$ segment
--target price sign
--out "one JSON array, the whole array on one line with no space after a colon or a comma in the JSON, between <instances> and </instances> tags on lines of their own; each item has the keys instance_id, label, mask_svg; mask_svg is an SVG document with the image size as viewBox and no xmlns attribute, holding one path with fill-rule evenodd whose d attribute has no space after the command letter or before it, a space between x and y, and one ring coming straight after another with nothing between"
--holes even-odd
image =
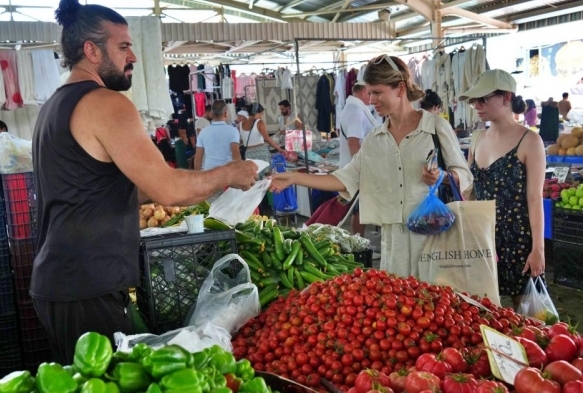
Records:
<instances>
[{"instance_id":1,"label":"price sign","mask_svg":"<svg viewBox=\"0 0 583 393\"><path fill-rule=\"evenodd\" d=\"M504 381L510 384L514 384L514 380L517 373L523 368L528 367L528 359L524 347L517 341L485 325L481 325L480 327L486 348L488 351L488 356L492 372L495 377Z\"/></svg>"},{"instance_id":2,"label":"price sign","mask_svg":"<svg viewBox=\"0 0 583 393\"><path fill-rule=\"evenodd\" d=\"M488 312L492 312L491 311L480 303L473 299L469 297L462 294L463 293L456 292L456 295L466 302L479 308Z\"/></svg>"},{"instance_id":3,"label":"price sign","mask_svg":"<svg viewBox=\"0 0 583 393\"><path fill-rule=\"evenodd\" d=\"M570 166L558 166L554 168L552 178L557 179L559 183L564 183L567 179L570 173Z\"/></svg>"}]
</instances>

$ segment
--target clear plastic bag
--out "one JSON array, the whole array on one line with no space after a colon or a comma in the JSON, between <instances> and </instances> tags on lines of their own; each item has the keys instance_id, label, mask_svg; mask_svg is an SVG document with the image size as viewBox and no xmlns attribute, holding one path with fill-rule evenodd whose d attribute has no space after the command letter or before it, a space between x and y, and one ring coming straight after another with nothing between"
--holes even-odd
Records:
<instances>
[{"instance_id":1,"label":"clear plastic bag","mask_svg":"<svg viewBox=\"0 0 583 393\"><path fill-rule=\"evenodd\" d=\"M343 252L348 253L365 251L370 247L370 240L362 237L357 234L353 235L345 229L331 225L315 223L306 228L306 231L318 235L324 236L331 241L340 245Z\"/></svg>"},{"instance_id":2,"label":"clear plastic bag","mask_svg":"<svg viewBox=\"0 0 583 393\"><path fill-rule=\"evenodd\" d=\"M444 172L441 171L439 180L433 185L429 187L429 193L425 199L411 214L406 223L408 229L413 232L424 235L435 235L445 231L451 227L455 220L455 216L452 212L439 198L436 193L444 177Z\"/></svg>"},{"instance_id":3,"label":"clear plastic bag","mask_svg":"<svg viewBox=\"0 0 583 393\"><path fill-rule=\"evenodd\" d=\"M29 172L33 171L32 154L32 141L21 139L7 132L2 132L0 135L0 174L9 174Z\"/></svg>"},{"instance_id":4,"label":"clear plastic bag","mask_svg":"<svg viewBox=\"0 0 583 393\"><path fill-rule=\"evenodd\" d=\"M246 191L230 188L226 191L212 203L209 212L209 216L217 219L223 222L235 226L237 223L244 222L252 215L254 211L261 202L269 188L271 182L270 178L256 182L255 185Z\"/></svg>"},{"instance_id":5,"label":"clear plastic bag","mask_svg":"<svg viewBox=\"0 0 583 393\"><path fill-rule=\"evenodd\" d=\"M539 276L534 279L530 277L520 304L517 310L518 313L527 316L532 317L545 322L546 324L551 325L559 321L559 315L549 295L545 284Z\"/></svg>"},{"instance_id":6,"label":"clear plastic bag","mask_svg":"<svg viewBox=\"0 0 583 393\"><path fill-rule=\"evenodd\" d=\"M258 289L251 281L249 266L238 254L229 254L217 261L214 265L209 275L205 280L200 290L194 312L190 318L187 317L187 325L196 326L209 322L223 328L231 334L235 332L248 321L259 314L260 308Z\"/></svg>"}]
</instances>

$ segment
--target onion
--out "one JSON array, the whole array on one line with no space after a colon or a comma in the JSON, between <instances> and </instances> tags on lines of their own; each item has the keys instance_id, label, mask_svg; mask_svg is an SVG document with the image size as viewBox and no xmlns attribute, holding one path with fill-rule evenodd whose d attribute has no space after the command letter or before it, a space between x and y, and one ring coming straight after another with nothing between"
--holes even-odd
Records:
<instances>
[{"instance_id":1,"label":"onion","mask_svg":"<svg viewBox=\"0 0 583 393\"><path fill-rule=\"evenodd\" d=\"M145 219L148 219L152 217L154 213L152 209L148 208L142 212L142 214Z\"/></svg>"},{"instance_id":2,"label":"onion","mask_svg":"<svg viewBox=\"0 0 583 393\"><path fill-rule=\"evenodd\" d=\"M162 221L166 216L166 211L163 209L157 209L154 213L154 218L158 221Z\"/></svg>"},{"instance_id":3,"label":"onion","mask_svg":"<svg viewBox=\"0 0 583 393\"><path fill-rule=\"evenodd\" d=\"M154 217L150 217L150 218L147 223L148 227L158 227L158 222Z\"/></svg>"},{"instance_id":4,"label":"onion","mask_svg":"<svg viewBox=\"0 0 583 393\"><path fill-rule=\"evenodd\" d=\"M144 229L148 227L148 221L147 223L146 219L142 218L140 220L140 225L139 223L140 230Z\"/></svg>"}]
</instances>

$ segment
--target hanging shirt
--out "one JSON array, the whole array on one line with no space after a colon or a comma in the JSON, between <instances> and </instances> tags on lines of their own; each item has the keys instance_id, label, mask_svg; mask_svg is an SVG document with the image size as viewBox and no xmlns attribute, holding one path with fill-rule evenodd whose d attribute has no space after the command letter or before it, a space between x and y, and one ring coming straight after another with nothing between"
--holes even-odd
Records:
<instances>
[{"instance_id":1,"label":"hanging shirt","mask_svg":"<svg viewBox=\"0 0 583 393\"><path fill-rule=\"evenodd\" d=\"M328 74L324 74L319 79L316 92L316 108L318 112L317 131L329 133L332 131L333 119L333 114L335 110L334 99L334 88L335 82L332 76Z\"/></svg>"},{"instance_id":2,"label":"hanging shirt","mask_svg":"<svg viewBox=\"0 0 583 393\"><path fill-rule=\"evenodd\" d=\"M215 74L213 68L208 64L204 64L204 69L205 91L205 92L209 93L213 93L214 91L214 86Z\"/></svg>"},{"instance_id":3,"label":"hanging shirt","mask_svg":"<svg viewBox=\"0 0 583 393\"><path fill-rule=\"evenodd\" d=\"M189 76L190 80L190 88L192 92L196 92L198 89L198 76L196 75ZM189 65L190 73L196 73L198 70L196 65Z\"/></svg>"},{"instance_id":4,"label":"hanging shirt","mask_svg":"<svg viewBox=\"0 0 583 393\"><path fill-rule=\"evenodd\" d=\"M282 74L281 79L281 85L282 89L286 89L291 90L293 89L292 74L291 70L287 69L285 69Z\"/></svg>"},{"instance_id":5,"label":"hanging shirt","mask_svg":"<svg viewBox=\"0 0 583 393\"><path fill-rule=\"evenodd\" d=\"M335 86L334 90L335 100L336 121L335 128L340 129L340 114L344 108L346 101L345 85L346 83L346 72L342 70L337 73L335 80Z\"/></svg>"},{"instance_id":6,"label":"hanging shirt","mask_svg":"<svg viewBox=\"0 0 583 393\"><path fill-rule=\"evenodd\" d=\"M195 93L194 92L195 108L195 109L197 117L201 117L204 116L205 112L206 104L206 97L205 93L199 92Z\"/></svg>"},{"instance_id":7,"label":"hanging shirt","mask_svg":"<svg viewBox=\"0 0 583 393\"><path fill-rule=\"evenodd\" d=\"M222 98L225 99L232 99L234 90L233 84L233 80L229 77L225 77L222 82L222 87L221 85L222 93Z\"/></svg>"}]
</instances>

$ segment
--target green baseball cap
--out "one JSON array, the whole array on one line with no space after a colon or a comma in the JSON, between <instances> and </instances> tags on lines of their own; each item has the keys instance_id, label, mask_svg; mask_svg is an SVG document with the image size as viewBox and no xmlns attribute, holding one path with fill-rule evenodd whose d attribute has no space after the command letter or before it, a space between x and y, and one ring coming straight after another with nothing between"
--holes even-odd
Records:
<instances>
[{"instance_id":1,"label":"green baseball cap","mask_svg":"<svg viewBox=\"0 0 583 393\"><path fill-rule=\"evenodd\" d=\"M479 98L484 97L498 90L516 93L516 82L512 75L505 71L498 69L492 69L484 72L477 77L473 85L470 89L459 96L459 101L464 101L473 98Z\"/></svg>"}]
</instances>

